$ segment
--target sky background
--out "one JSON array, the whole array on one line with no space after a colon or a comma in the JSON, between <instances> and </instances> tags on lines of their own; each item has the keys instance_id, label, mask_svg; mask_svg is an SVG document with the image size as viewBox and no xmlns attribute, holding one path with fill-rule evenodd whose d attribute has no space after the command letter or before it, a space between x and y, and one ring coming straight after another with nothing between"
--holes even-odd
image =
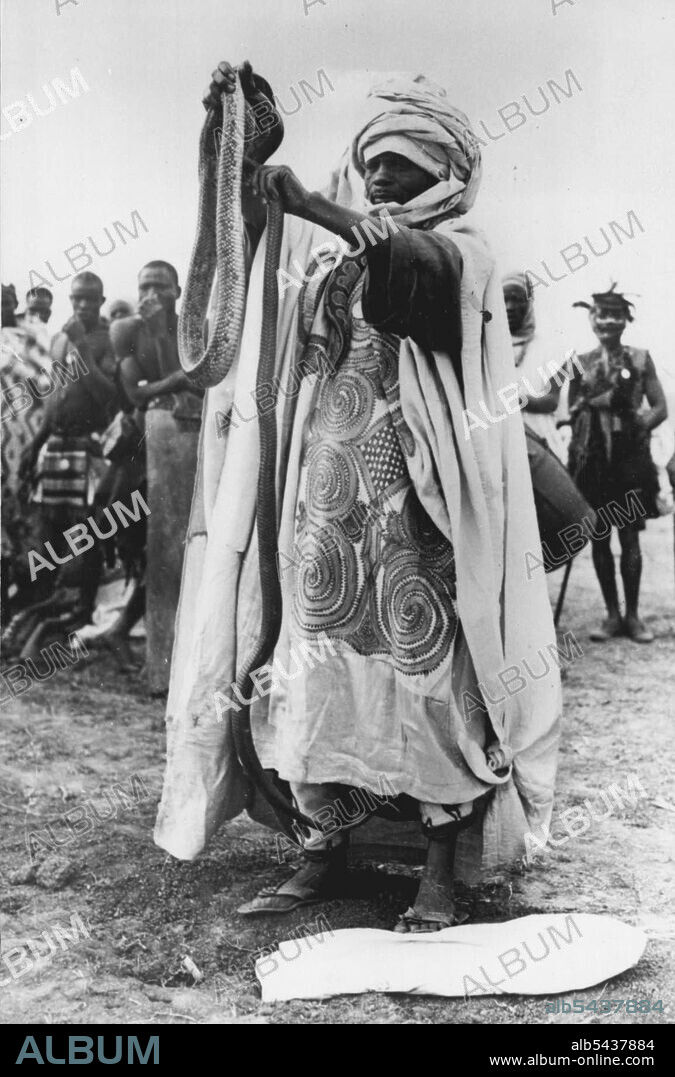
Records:
<instances>
[{"instance_id":1,"label":"sky background","mask_svg":"<svg viewBox=\"0 0 675 1077\"><path fill-rule=\"evenodd\" d=\"M675 414L675 350L669 312L675 305L675 230L669 194L673 189L673 71L675 11L673 0L576 0L553 9L549 0L328 0L304 9L303 0L84 0L57 8L56 0L2 0L2 107L31 95L47 108L42 86L58 77L70 85L70 70L78 67L90 90L13 133L4 115L1 124L2 180L2 280L25 293L31 268L48 276L46 260L63 276L68 270L62 251L92 235L105 250L105 231L116 219L127 225L136 209L149 229L89 267L103 277L107 297L134 299L137 269L152 257L172 261L184 279L195 228L197 196L197 143L203 116L201 95L218 60L251 60L290 112L296 105L290 88L304 79L316 87L321 68L335 87L285 119L286 139L274 159L291 165L309 188L320 187L353 133L365 87L376 71L422 71L446 87L452 102L467 112L481 138L480 119L500 138L484 148L484 178L471 219L486 230L501 269L540 269L544 259L561 282L536 289L538 326L551 342L552 357L573 346L582 351L594 344L585 313L571 310L572 302L617 281L636 298L637 318L625 341L651 349ZM599 230L613 220L624 225L631 209L644 228L570 276L558 252L588 235L597 250L605 246ZM533 118L521 101L524 93L535 107L543 107L538 88L553 80L562 85L570 68L583 89L557 104L548 88L549 110ZM496 110L519 100L528 122L509 134ZM54 331L69 315L69 281L55 285Z\"/></svg>"}]
</instances>

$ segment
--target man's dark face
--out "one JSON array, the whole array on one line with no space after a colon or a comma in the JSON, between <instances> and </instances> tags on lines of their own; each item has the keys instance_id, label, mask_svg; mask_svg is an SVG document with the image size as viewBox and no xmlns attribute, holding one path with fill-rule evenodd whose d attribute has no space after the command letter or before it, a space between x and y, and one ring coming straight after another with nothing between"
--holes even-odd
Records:
<instances>
[{"instance_id":1,"label":"man's dark face","mask_svg":"<svg viewBox=\"0 0 675 1077\"><path fill-rule=\"evenodd\" d=\"M522 290L507 285L504 289L504 298L510 332L513 334L518 332L522 326L529 304L527 297L523 294Z\"/></svg>"},{"instance_id":2,"label":"man's dark face","mask_svg":"<svg viewBox=\"0 0 675 1077\"><path fill-rule=\"evenodd\" d=\"M49 320L51 316L52 298L45 294L38 294L30 297L27 301L27 312L41 321L46 324Z\"/></svg>"},{"instance_id":3,"label":"man's dark face","mask_svg":"<svg viewBox=\"0 0 675 1077\"><path fill-rule=\"evenodd\" d=\"M105 298L98 286L75 281L70 297L74 313L80 320L87 331L95 328L99 321L100 311Z\"/></svg>"},{"instance_id":4,"label":"man's dark face","mask_svg":"<svg viewBox=\"0 0 675 1077\"><path fill-rule=\"evenodd\" d=\"M163 267L143 268L139 275L138 287L139 291L139 300L154 298L160 302L167 313L173 313L181 291L171 273Z\"/></svg>"},{"instance_id":5,"label":"man's dark face","mask_svg":"<svg viewBox=\"0 0 675 1077\"><path fill-rule=\"evenodd\" d=\"M619 310L604 308L600 305L595 305L590 312L590 321L594 332L601 344L607 346L617 345L626 327L627 321L626 315Z\"/></svg>"},{"instance_id":6,"label":"man's dark face","mask_svg":"<svg viewBox=\"0 0 675 1077\"><path fill-rule=\"evenodd\" d=\"M394 153L386 152L374 157L367 163L364 177L367 199L374 204L393 202L403 205L436 184L438 180L429 173L404 157Z\"/></svg>"}]
</instances>

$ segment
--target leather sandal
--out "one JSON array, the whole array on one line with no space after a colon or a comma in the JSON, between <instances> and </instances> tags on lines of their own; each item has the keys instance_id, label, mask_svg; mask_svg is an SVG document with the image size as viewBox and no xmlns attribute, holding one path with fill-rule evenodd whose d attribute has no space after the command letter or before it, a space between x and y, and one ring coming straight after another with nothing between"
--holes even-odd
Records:
<instances>
[{"instance_id":1,"label":"leather sandal","mask_svg":"<svg viewBox=\"0 0 675 1077\"><path fill-rule=\"evenodd\" d=\"M417 934L434 933L453 926L458 926L468 920L469 914L465 912L458 912L450 918L445 914L431 912L421 917L412 906L401 915L393 929L395 933L412 933Z\"/></svg>"},{"instance_id":2,"label":"leather sandal","mask_svg":"<svg viewBox=\"0 0 675 1077\"><path fill-rule=\"evenodd\" d=\"M346 873L347 853L347 841L327 850L304 850L303 855L303 863L290 878L277 885L264 887L255 897L238 908L237 913L244 916L265 915L281 915L289 913L296 909L320 902L339 895L340 885Z\"/></svg>"}]
</instances>

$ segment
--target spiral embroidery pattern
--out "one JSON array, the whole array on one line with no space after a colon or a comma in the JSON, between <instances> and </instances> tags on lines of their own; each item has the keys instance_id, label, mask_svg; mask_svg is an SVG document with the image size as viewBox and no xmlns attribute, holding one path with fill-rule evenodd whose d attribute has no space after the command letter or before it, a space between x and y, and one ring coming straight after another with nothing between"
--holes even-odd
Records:
<instances>
[{"instance_id":1,"label":"spiral embroidery pattern","mask_svg":"<svg viewBox=\"0 0 675 1077\"><path fill-rule=\"evenodd\" d=\"M298 594L302 596L305 630L321 632L326 624L337 630L359 618L364 592L363 572L359 570L355 548L344 541L337 541L333 530L324 528L316 531L307 530L296 548L298 569L296 585Z\"/></svg>"},{"instance_id":2,"label":"spiral embroidery pattern","mask_svg":"<svg viewBox=\"0 0 675 1077\"><path fill-rule=\"evenodd\" d=\"M320 523L324 520L337 519L347 513L353 506L357 496L358 480L356 465L352 455L340 446L319 440L307 453L307 511L310 517Z\"/></svg>"},{"instance_id":3,"label":"spiral embroidery pattern","mask_svg":"<svg viewBox=\"0 0 675 1077\"><path fill-rule=\"evenodd\" d=\"M330 378L323 383L320 398L320 421L325 434L342 441L359 439L364 433L371 421L375 406L375 395L372 383L357 370L345 369L334 378Z\"/></svg>"},{"instance_id":4,"label":"spiral embroidery pattern","mask_svg":"<svg viewBox=\"0 0 675 1077\"><path fill-rule=\"evenodd\" d=\"M308 638L321 632L346 644L358 654L386 659L401 673L414 675L432 672L449 656L457 630L454 553L451 543L440 533L419 502L407 470L405 455L411 453L410 434L401 417L397 369L398 338L377 332L353 311L362 291L359 284L350 298L351 336L336 373L323 379L317 393L316 407L305 428L294 556L296 568L293 615L297 631Z\"/></svg>"},{"instance_id":5,"label":"spiral embroidery pattern","mask_svg":"<svg viewBox=\"0 0 675 1077\"><path fill-rule=\"evenodd\" d=\"M414 565L410 549L405 547L389 554L384 565L381 593L381 604L378 609L378 625L398 668L405 672L418 672L434 668L439 662L439 640L447 640L448 647L454 637L457 625L452 594L448 577Z\"/></svg>"}]
</instances>

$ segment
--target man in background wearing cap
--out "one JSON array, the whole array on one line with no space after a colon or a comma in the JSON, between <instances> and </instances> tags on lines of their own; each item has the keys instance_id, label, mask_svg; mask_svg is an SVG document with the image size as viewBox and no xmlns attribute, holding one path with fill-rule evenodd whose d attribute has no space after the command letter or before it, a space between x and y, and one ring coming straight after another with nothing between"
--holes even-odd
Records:
<instances>
[{"instance_id":1,"label":"man in background wearing cap","mask_svg":"<svg viewBox=\"0 0 675 1077\"><path fill-rule=\"evenodd\" d=\"M569 407L573 430L569 454L569 468L578 486L593 508L597 510L615 501L620 507L631 507L626 495L633 493L639 500L642 510L640 518L617 527L621 549L620 566L625 598L625 618L620 615L614 560L611 548L611 524L605 536L592 539L593 560L607 610L607 617L591 634L591 640L602 641L624 634L637 642L648 643L655 637L639 618L638 607L642 561L638 533L645 528L645 517L657 517L658 478L649 450L650 432L667 417L667 408L664 394L649 351L623 345L621 339L627 323L633 321L632 304L618 291L615 284L607 292L593 294L591 303L581 301L573 305L589 309L591 326L600 346L578 358L585 373L575 370L569 389ZM640 411L645 397L650 407L649 411Z\"/></svg>"}]
</instances>

